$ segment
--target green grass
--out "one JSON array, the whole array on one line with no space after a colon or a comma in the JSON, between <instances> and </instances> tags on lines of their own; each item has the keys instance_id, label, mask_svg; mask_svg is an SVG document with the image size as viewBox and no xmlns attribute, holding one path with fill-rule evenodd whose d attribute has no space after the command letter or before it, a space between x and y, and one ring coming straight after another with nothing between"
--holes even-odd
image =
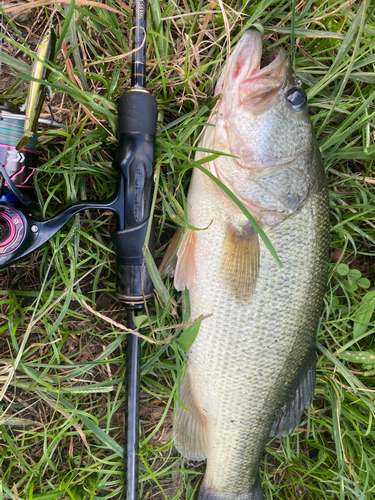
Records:
<instances>
[{"instance_id":1,"label":"green grass","mask_svg":"<svg viewBox=\"0 0 375 500\"><path fill-rule=\"evenodd\" d=\"M273 0L252 3L230 0L224 5L226 21L217 3L161 0L149 4L148 61L148 87L159 101L159 120L155 169L157 192L154 213L156 225L158 263L177 225L185 225L184 208L192 166L191 152L210 114L214 85L227 54L229 38L232 49L243 32L252 25L264 31L266 48L287 47L309 97L310 111L330 182L332 252L342 250L339 261L332 261L318 338L318 364L315 400L295 434L268 444L263 466L263 485L266 499L375 499L375 366L371 362L373 344L375 212L374 69L375 8L368 2L305 1L293 9L293 3ZM119 498L123 486L124 366L123 348L125 312L115 298L114 255L109 238L115 224L112 214L93 211L72 219L45 247L0 275L0 382L4 390L0 408L0 458L1 466L0 497L26 500ZM40 137L40 166L36 177L38 198L44 218L53 216L64 206L79 199L108 197L115 189L115 174L111 165L117 142L116 100L130 84L129 34L132 20L126 3L107 1L107 5L118 12L82 4L52 4L25 24L39 37L46 23L46 13L59 18L67 49L76 80L72 83L61 51L52 69L53 106L72 131L46 130ZM201 464L184 462L171 445L172 414L186 355L176 337L181 334L181 299L168 277L149 306L149 317L141 330L151 341L142 340L142 363L140 481L140 499L193 499L203 472ZM31 55L35 48L27 27L5 15L1 59L5 97L18 104L25 100ZM117 323L97 316L86 304ZM173 340L163 343L171 332Z\"/></svg>"}]
</instances>

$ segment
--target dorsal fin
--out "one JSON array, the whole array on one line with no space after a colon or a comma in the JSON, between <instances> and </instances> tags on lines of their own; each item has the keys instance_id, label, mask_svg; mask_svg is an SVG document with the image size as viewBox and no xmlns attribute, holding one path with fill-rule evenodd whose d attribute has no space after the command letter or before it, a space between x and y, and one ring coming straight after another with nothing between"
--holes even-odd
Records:
<instances>
[{"instance_id":1,"label":"dorsal fin","mask_svg":"<svg viewBox=\"0 0 375 500\"><path fill-rule=\"evenodd\" d=\"M302 368L300 373L288 394L282 406L278 412L270 433L270 437L283 437L289 434L299 424L303 411L310 405L314 395L315 382L316 376L316 363L315 344L307 361Z\"/></svg>"}]
</instances>

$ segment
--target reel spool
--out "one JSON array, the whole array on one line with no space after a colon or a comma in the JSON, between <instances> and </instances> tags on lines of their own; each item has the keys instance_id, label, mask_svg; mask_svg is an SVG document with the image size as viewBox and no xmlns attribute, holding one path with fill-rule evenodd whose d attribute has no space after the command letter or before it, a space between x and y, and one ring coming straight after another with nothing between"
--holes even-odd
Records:
<instances>
[{"instance_id":1,"label":"reel spool","mask_svg":"<svg viewBox=\"0 0 375 500\"><path fill-rule=\"evenodd\" d=\"M33 176L38 164L38 153L36 149L37 139L36 132L22 151L17 151L16 146L24 132L25 114L17 109L10 103L0 103L0 225L0 255L3 259L16 253L25 240L29 225L25 216L23 207L35 208L36 204L28 197L33 195ZM52 126L66 126L52 121L39 119L39 123L45 123Z\"/></svg>"},{"instance_id":2,"label":"reel spool","mask_svg":"<svg viewBox=\"0 0 375 500\"><path fill-rule=\"evenodd\" d=\"M32 139L22 151L18 152L15 148L23 134L25 118L25 114L8 105L0 105L0 163L16 187L26 192L33 188L33 176L35 169L38 165L38 154L36 150L37 134L35 133ZM1 181L0 202L7 202L16 203L20 201L17 196L4 178L2 176Z\"/></svg>"}]
</instances>

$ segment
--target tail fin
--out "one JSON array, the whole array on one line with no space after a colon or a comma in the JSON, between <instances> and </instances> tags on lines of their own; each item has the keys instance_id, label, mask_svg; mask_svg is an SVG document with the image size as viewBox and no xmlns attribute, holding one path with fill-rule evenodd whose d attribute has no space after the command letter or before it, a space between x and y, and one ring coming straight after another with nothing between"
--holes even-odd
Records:
<instances>
[{"instance_id":1,"label":"tail fin","mask_svg":"<svg viewBox=\"0 0 375 500\"><path fill-rule=\"evenodd\" d=\"M203 483L199 493L198 500L263 500L263 494L259 474L252 492L240 493L225 492L221 492L210 487L206 487Z\"/></svg>"}]
</instances>

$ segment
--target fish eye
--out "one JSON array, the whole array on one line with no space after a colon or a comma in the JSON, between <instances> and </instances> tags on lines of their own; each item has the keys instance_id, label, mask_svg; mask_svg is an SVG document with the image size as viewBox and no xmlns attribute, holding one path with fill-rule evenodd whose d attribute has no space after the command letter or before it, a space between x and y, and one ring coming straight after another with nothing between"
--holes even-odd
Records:
<instances>
[{"instance_id":1,"label":"fish eye","mask_svg":"<svg viewBox=\"0 0 375 500\"><path fill-rule=\"evenodd\" d=\"M296 110L300 110L307 102L307 97L305 91L301 88L294 87L290 89L289 89L286 95L286 97L290 105Z\"/></svg>"}]
</instances>

